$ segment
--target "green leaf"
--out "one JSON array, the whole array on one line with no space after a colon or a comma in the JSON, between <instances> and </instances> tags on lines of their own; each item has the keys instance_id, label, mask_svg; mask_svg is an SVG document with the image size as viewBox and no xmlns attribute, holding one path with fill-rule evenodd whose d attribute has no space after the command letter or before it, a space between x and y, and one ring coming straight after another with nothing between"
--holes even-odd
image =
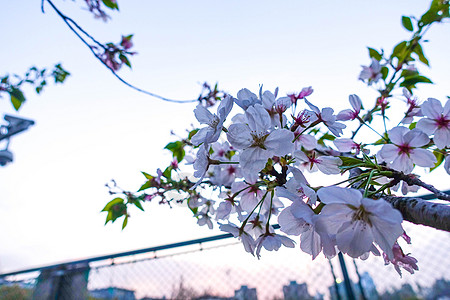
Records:
<instances>
[{"instance_id":1,"label":"green leaf","mask_svg":"<svg viewBox=\"0 0 450 300\"><path fill-rule=\"evenodd\" d=\"M389 69L385 66L384 65L381 69L381 72L383 80L385 80L387 78L389 71Z\"/></svg>"},{"instance_id":2,"label":"green leaf","mask_svg":"<svg viewBox=\"0 0 450 300\"><path fill-rule=\"evenodd\" d=\"M417 124L417 122L413 122L409 125L409 129L411 130L415 128Z\"/></svg>"},{"instance_id":3,"label":"green leaf","mask_svg":"<svg viewBox=\"0 0 450 300\"><path fill-rule=\"evenodd\" d=\"M404 59L404 53L406 52L407 46L407 42L405 41L403 41L401 42L395 46L392 53L391 58L396 57L400 60L403 59Z\"/></svg>"},{"instance_id":4,"label":"green leaf","mask_svg":"<svg viewBox=\"0 0 450 300\"><path fill-rule=\"evenodd\" d=\"M191 131L190 130L188 137L189 140L191 140L191 139L199 130L200 129L195 129Z\"/></svg>"},{"instance_id":5,"label":"green leaf","mask_svg":"<svg viewBox=\"0 0 450 300\"><path fill-rule=\"evenodd\" d=\"M119 58L120 60L127 65L130 69L132 68L131 65L130 61L128 59L125 55L121 54L120 53Z\"/></svg>"},{"instance_id":6,"label":"green leaf","mask_svg":"<svg viewBox=\"0 0 450 300\"><path fill-rule=\"evenodd\" d=\"M122 230L127 226L128 220L128 215L126 215L123 222L122 226Z\"/></svg>"},{"instance_id":7,"label":"green leaf","mask_svg":"<svg viewBox=\"0 0 450 300\"><path fill-rule=\"evenodd\" d=\"M342 161L342 165L340 166L351 166L358 165L364 162L360 159L358 159L353 157L339 156L339 157Z\"/></svg>"},{"instance_id":8,"label":"green leaf","mask_svg":"<svg viewBox=\"0 0 450 300\"><path fill-rule=\"evenodd\" d=\"M326 133L323 136L318 139L318 143L322 145L324 145L324 141L327 140L328 140L332 141L336 139L336 137L330 134Z\"/></svg>"},{"instance_id":9,"label":"green leaf","mask_svg":"<svg viewBox=\"0 0 450 300\"><path fill-rule=\"evenodd\" d=\"M9 91L10 95L10 99L12 104L16 111L18 111L21 106L26 100L24 96L24 95L20 89L13 87L11 87L11 91Z\"/></svg>"},{"instance_id":10,"label":"green leaf","mask_svg":"<svg viewBox=\"0 0 450 300\"><path fill-rule=\"evenodd\" d=\"M151 175L147 173L142 171L141 173L149 180L152 180L154 177Z\"/></svg>"},{"instance_id":11,"label":"green leaf","mask_svg":"<svg viewBox=\"0 0 450 300\"><path fill-rule=\"evenodd\" d=\"M102 0L103 4L109 8L114 10L114 9L118 10L118 5L116 1L108 0Z\"/></svg>"},{"instance_id":12,"label":"green leaf","mask_svg":"<svg viewBox=\"0 0 450 300\"><path fill-rule=\"evenodd\" d=\"M368 47L367 47L369 51L369 55L370 57L375 59L379 61L382 59L382 55L376 50L372 48Z\"/></svg>"},{"instance_id":13,"label":"green leaf","mask_svg":"<svg viewBox=\"0 0 450 300\"><path fill-rule=\"evenodd\" d=\"M434 167L430 168L430 172L434 170L441 165L444 160L445 156L440 152L438 151L433 151L433 153L435 156L437 160L437 162L436 162Z\"/></svg>"},{"instance_id":14,"label":"green leaf","mask_svg":"<svg viewBox=\"0 0 450 300\"><path fill-rule=\"evenodd\" d=\"M170 166L166 168L163 173L163 176L168 179L171 179L171 175L172 167Z\"/></svg>"},{"instance_id":15,"label":"green leaf","mask_svg":"<svg viewBox=\"0 0 450 300\"><path fill-rule=\"evenodd\" d=\"M412 31L414 30L413 27L411 20L411 18L406 16L402 16L402 21L401 19L403 27L409 31L413 32Z\"/></svg>"},{"instance_id":16,"label":"green leaf","mask_svg":"<svg viewBox=\"0 0 450 300\"><path fill-rule=\"evenodd\" d=\"M134 205L140 209L140 210L144 211L144 209L142 205L139 200L135 200L134 203Z\"/></svg>"},{"instance_id":17,"label":"green leaf","mask_svg":"<svg viewBox=\"0 0 450 300\"><path fill-rule=\"evenodd\" d=\"M424 76L418 75L415 76L405 77L404 80L400 85L402 87L413 87L418 83L427 83L431 84L433 83L431 80Z\"/></svg>"},{"instance_id":18,"label":"green leaf","mask_svg":"<svg viewBox=\"0 0 450 300\"><path fill-rule=\"evenodd\" d=\"M106 204L106 205L102 211L110 211L113 205L114 206L116 204L121 203L125 202L123 201L125 200L119 197L118 197L116 198L115 198Z\"/></svg>"},{"instance_id":19,"label":"green leaf","mask_svg":"<svg viewBox=\"0 0 450 300\"><path fill-rule=\"evenodd\" d=\"M423 52L423 50L422 46L418 43L413 50L414 53L416 53L420 61L426 65L429 66L429 62L427 58L425 56Z\"/></svg>"},{"instance_id":20,"label":"green leaf","mask_svg":"<svg viewBox=\"0 0 450 300\"><path fill-rule=\"evenodd\" d=\"M172 142L168 144L163 148L166 149L167 149L173 153L173 157L176 157L178 162L181 162L183 159L185 155L184 145L186 145L180 141L175 141L177 142Z\"/></svg>"},{"instance_id":21,"label":"green leaf","mask_svg":"<svg viewBox=\"0 0 450 300\"><path fill-rule=\"evenodd\" d=\"M138 190L138 192L141 191L145 190L151 187L152 187L152 182L153 181L149 180L143 184Z\"/></svg>"}]
</instances>

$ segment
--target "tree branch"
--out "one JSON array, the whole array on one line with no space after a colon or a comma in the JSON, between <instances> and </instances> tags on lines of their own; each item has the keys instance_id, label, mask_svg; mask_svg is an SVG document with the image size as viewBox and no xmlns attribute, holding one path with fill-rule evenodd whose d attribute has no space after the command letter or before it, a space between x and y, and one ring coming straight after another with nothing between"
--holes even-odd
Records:
<instances>
[{"instance_id":1,"label":"tree branch","mask_svg":"<svg viewBox=\"0 0 450 300\"><path fill-rule=\"evenodd\" d=\"M415 224L420 224L443 230L450 232L450 206L446 204L442 204L430 202L418 197L409 197L387 196L379 196L386 201L392 204L394 208L398 209L402 214L404 220L411 222Z\"/></svg>"},{"instance_id":2,"label":"tree branch","mask_svg":"<svg viewBox=\"0 0 450 300\"><path fill-rule=\"evenodd\" d=\"M404 181L409 185L416 185L424 188L433 193L436 197L438 199L450 201L450 195L443 192L434 187L433 185L425 183L416 176L412 175L411 174L407 175L401 172L398 172L394 171L394 178L399 179Z\"/></svg>"},{"instance_id":3,"label":"tree branch","mask_svg":"<svg viewBox=\"0 0 450 300\"><path fill-rule=\"evenodd\" d=\"M72 19L63 14L53 3L51 0L46 0L49 4L62 19L69 28L90 50L97 59L105 66L109 69L116 78L124 84L133 89L137 91L153 97L167 102L178 103L190 103L197 102L199 99L187 100L175 100L164 97L142 89L135 86L131 84L118 75L110 66L108 66L94 50L93 46L92 46L81 36L80 32L90 39L102 48L105 49L105 46L99 42L90 35L83 29ZM41 6L41 10L44 12L43 0Z\"/></svg>"}]
</instances>

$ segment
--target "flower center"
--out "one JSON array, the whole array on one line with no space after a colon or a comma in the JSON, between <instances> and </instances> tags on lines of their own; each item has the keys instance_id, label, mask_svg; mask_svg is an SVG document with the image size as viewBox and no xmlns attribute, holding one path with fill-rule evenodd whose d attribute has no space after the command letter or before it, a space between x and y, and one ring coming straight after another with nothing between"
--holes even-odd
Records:
<instances>
[{"instance_id":1,"label":"flower center","mask_svg":"<svg viewBox=\"0 0 450 300\"><path fill-rule=\"evenodd\" d=\"M208 125L213 128L216 128L220 121L221 120L217 117L219 116L214 115L212 119L209 123Z\"/></svg>"},{"instance_id":2,"label":"flower center","mask_svg":"<svg viewBox=\"0 0 450 300\"><path fill-rule=\"evenodd\" d=\"M445 118L447 117L441 116L440 118L436 120L436 124L440 130L440 128L450 128L450 119Z\"/></svg>"},{"instance_id":3,"label":"flower center","mask_svg":"<svg viewBox=\"0 0 450 300\"><path fill-rule=\"evenodd\" d=\"M267 150L264 144L264 143L267 138L268 134L263 135L251 134L253 138L253 145L252 143L251 147L259 147L265 150Z\"/></svg>"},{"instance_id":4,"label":"flower center","mask_svg":"<svg viewBox=\"0 0 450 300\"><path fill-rule=\"evenodd\" d=\"M366 223L370 226L372 227L372 225L371 221L369 217L371 214L371 213L365 210L365 209L362 205L357 208L353 206L349 205L349 207L355 210L352 217L352 222L358 221L362 221Z\"/></svg>"},{"instance_id":5,"label":"flower center","mask_svg":"<svg viewBox=\"0 0 450 300\"><path fill-rule=\"evenodd\" d=\"M409 154L411 152L412 148L412 146L411 148L408 144L398 145L399 151L398 149L400 155L401 154Z\"/></svg>"}]
</instances>

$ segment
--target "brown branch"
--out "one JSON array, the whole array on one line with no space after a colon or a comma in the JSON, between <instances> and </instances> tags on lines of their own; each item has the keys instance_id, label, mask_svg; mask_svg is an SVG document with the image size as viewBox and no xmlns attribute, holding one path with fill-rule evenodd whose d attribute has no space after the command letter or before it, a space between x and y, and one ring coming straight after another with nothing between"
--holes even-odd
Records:
<instances>
[{"instance_id":1,"label":"brown branch","mask_svg":"<svg viewBox=\"0 0 450 300\"><path fill-rule=\"evenodd\" d=\"M402 214L404 220L411 222L415 224L420 224L443 230L450 232L450 206L446 204L442 204L430 202L417 197L381 196L384 200L392 204L394 208L398 209Z\"/></svg>"},{"instance_id":2,"label":"brown branch","mask_svg":"<svg viewBox=\"0 0 450 300\"><path fill-rule=\"evenodd\" d=\"M443 192L439 190L432 185L424 182L418 178L418 177L411 174L407 175L401 172L396 172L395 170L394 175L394 179L399 179L404 181L409 185L416 185L424 188L433 193L438 199L450 201L450 195Z\"/></svg>"}]
</instances>

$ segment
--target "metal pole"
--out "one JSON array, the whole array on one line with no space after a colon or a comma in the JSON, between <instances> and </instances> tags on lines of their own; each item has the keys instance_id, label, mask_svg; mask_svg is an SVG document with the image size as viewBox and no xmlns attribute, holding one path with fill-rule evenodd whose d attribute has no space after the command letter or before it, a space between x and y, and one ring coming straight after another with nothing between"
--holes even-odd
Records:
<instances>
[{"instance_id":1,"label":"metal pole","mask_svg":"<svg viewBox=\"0 0 450 300\"><path fill-rule=\"evenodd\" d=\"M345 263L344 258L341 252L339 252L338 255L339 261L342 271L344 279L344 284L348 300L356 300L355 296L354 295L347 269Z\"/></svg>"},{"instance_id":2,"label":"metal pole","mask_svg":"<svg viewBox=\"0 0 450 300\"><path fill-rule=\"evenodd\" d=\"M355 268L356 273L358 277L358 284L361 294L361 296L362 300L367 300L367 297L366 299L365 295L361 280L361 276L358 270L357 263L356 265L356 261L357 260L353 259L353 263Z\"/></svg>"},{"instance_id":3,"label":"metal pole","mask_svg":"<svg viewBox=\"0 0 450 300\"><path fill-rule=\"evenodd\" d=\"M337 281L336 275L335 275L333 266L330 259L328 260L330 265L331 271L334 281L335 292L336 294L337 300L342 300L341 296L339 292L339 287Z\"/></svg>"}]
</instances>

